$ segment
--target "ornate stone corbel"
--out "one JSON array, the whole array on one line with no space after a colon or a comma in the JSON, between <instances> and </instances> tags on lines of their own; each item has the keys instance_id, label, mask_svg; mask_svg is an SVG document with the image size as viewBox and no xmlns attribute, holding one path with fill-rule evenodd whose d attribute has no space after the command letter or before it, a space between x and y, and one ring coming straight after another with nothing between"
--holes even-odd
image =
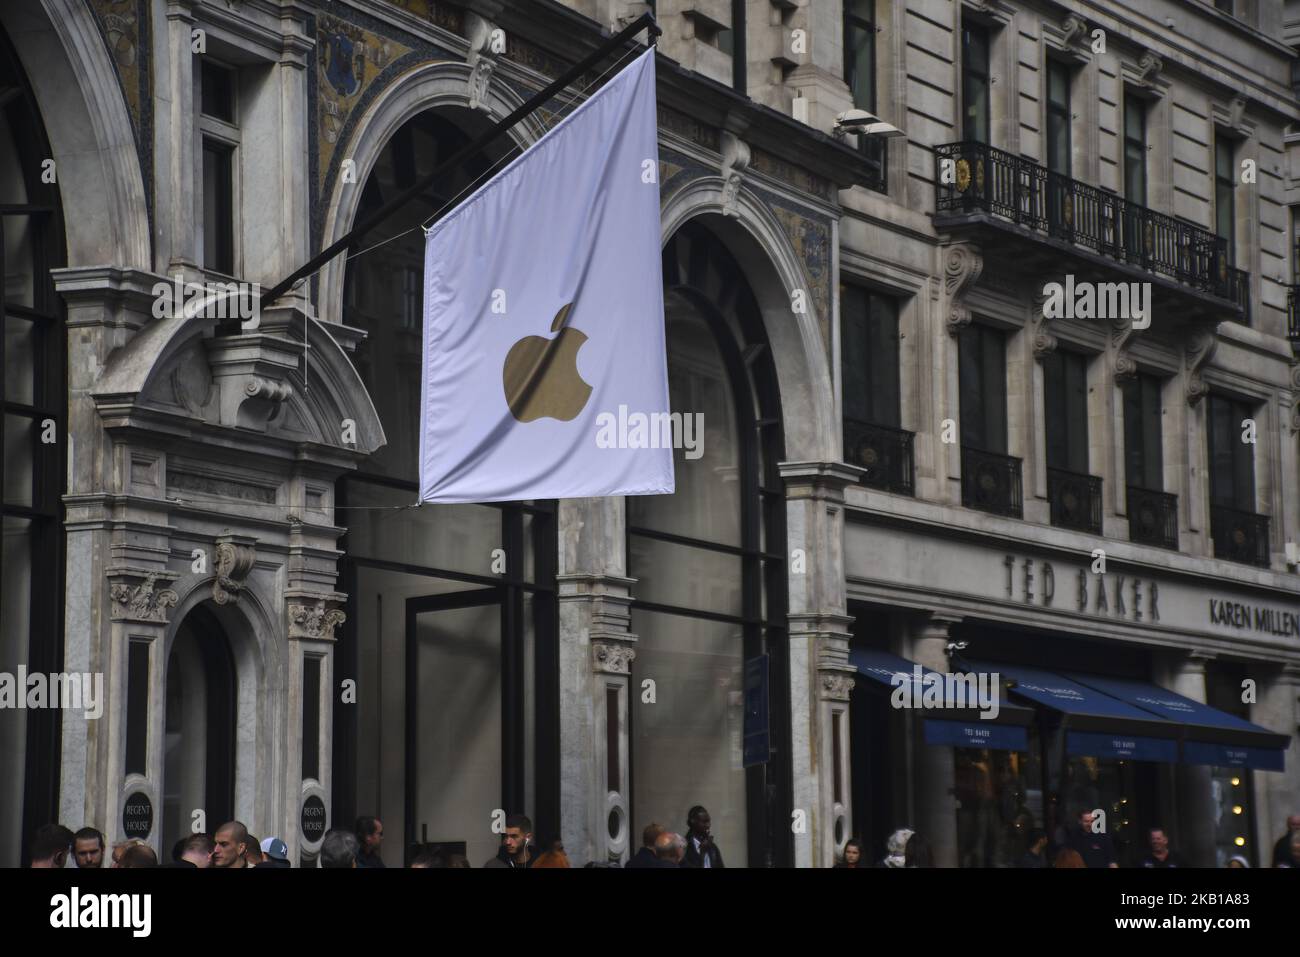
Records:
<instances>
[{"instance_id":1,"label":"ornate stone corbel","mask_svg":"<svg viewBox=\"0 0 1300 957\"><path fill-rule=\"evenodd\" d=\"M1218 343L1217 323L1213 326L1206 326L1193 331L1184 341L1183 359L1186 387L1186 398L1189 405L1194 407L1209 391L1202 378L1202 370L1214 353Z\"/></svg>"},{"instance_id":2,"label":"ornate stone corbel","mask_svg":"<svg viewBox=\"0 0 1300 957\"><path fill-rule=\"evenodd\" d=\"M1117 383L1133 378L1137 373L1137 365L1129 353L1128 349L1135 332L1131 318L1114 317L1111 321L1111 331L1108 341L1108 349L1111 359L1112 376Z\"/></svg>"},{"instance_id":3,"label":"ornate stone corbel","mask_svg":"<svg viewBox=\"0 0 1300 957\"><path fill-rule=\"evenodd\" d=\"M216 549L215 576L213 584L213 601L220 606L237 600L254 565L256 555L254 539L241 536L224 536L217 539Z\"/></svg>"},{"instance_id":4,"label":"ornate stone corbel","mask_svg":"<svg viewBox=\"0 0 1300 957\"><path fill-rule=\"evenodd\" d=\"M289 639L334 640L334 629L347 620L346 614L325 598L307 599L288 603L289 629Z\"/></svg>"},{"instance_id":5,"label":"ornate stone corbel","mask_svg":"<svg viewBox=\"0 0 1300 957\"><path fill-rule=\"evenodd\" d=\"M168 619L168 610L179 602L177 593L166 586L180 576L169 572L148 572L132 569L119 569L109 572L110 579L117 578L141 579L138 584L133 585L121 580L112 582L110 586L111 618L115 621L128 621L166 623Z\"/></svg>"},{"instance_id":6,"label":"ornate stone corbel","mask_svg":"<svg viewBox=\"0 0 1300 957\"><path fill-rule=\"evenodd\" d=\"M849 673L837 672L829 672L821 674L821 697L826 700L848 701L852 690L855 685L855 680Z\"/></svg>"},{"instance_id":7,"label":"ornate stone corbel","mask_svg":"<svg viewBox=\"0 0 1300 957\"><path fill-rule=\"evenodd\" d=\"M1044 293L1038 293L1033 298L1030 320L1032 333L1031 339L1033 355L1036 361L1041 362L1058 348L1058 339L1048 331L1050 320L1045 313L1045 306L1050 297Z\"/></svg>"},{"instance_id":8,"label":"ornate stone corbel","mask_svg":"<svg viewBox=\"0 0 1300 957\"><path fill-rule=\"evenodd\" d=\"M751 161L751 151L747 144L732 133L724 130L721 137L721 148L722 156L721 175L723 179L723 215L734 216L738 215L737 206L737 199L744 180L745 173Z\"/></svg>"},{"instance_id":9,"label":"ornate stone corbel","mask_svg":"<svg viewBox=\"0 0 1300 957\"><path fill-rule=\"evenodd\" d=\"M1137 77L1137 82L1144 86L1152 87L1163 70L1163 59L1153 51L1148 50L1143 53L1138 62Z\"/></svg>"},{"instance_id":10,"label":"ornate stone corbel","mask_svg":"<svg viewBox=\"0 0 1300 957\"><path fill-rule=\"evenodd\" d=\"M1067 48L1072 48L1077 41L1088 34L1088 25L1084 19L1072 13L1065 17L1061 24L1062 43Z\"/></svg>"},{"instance_id":11,"label":"ornate stone corbel","mask_svg":"<svg viewBox=\"0 0 1300 957\"><path fill-rule=\"evenodd\" d=\"M628 645L602 642L593 642L592 647L593 668L596 672L623 675L630 675L630 666L636 655L635 650Z\"/></svg>"},{"instance_id":12,"label":"ornate stone corbel","mask_svg":"<svg viewBox=\"0 0 1300 957\"><path fill-rule=\"evenodd\" d=\"M955 337L971 322L971 312L963 301L965 293L978 281L984 265L982 256L977 247L969 243L955 243L946 248L944 266L944 287L949 306L946 323L949 334Z\"/></svg>"},{"instance_id":13,"label":"ornate stone corbel","mask_svg":"<svg viewBox=\"0 0 1300 957\"><path fill-rule=\"evenodd\" d=\"M466 12L466 33L469 40L467 63L471 70L468 85L469 108L475 110L485 110L488 91L497 62L497 55L492 49L493 38L496 28L492 23L476 13Z\"/></svg>"}]
</instances>

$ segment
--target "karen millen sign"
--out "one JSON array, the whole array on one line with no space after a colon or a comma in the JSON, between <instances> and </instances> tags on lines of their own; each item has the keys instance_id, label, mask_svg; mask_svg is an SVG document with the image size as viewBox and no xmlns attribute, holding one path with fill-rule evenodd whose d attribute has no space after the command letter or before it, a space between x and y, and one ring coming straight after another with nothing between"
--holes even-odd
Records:
<instances>
[{"instance_id":1,"label":"karen millen sign","mask_svg":"<svg viewBox=\"0 0 1300 957\"><path fill-rule=\"evenodd\" d=\"M1209 598L1209 623L1286 637L1300 635L1300 613L1252 605L1220 599Z\"/></svg>"}]
</instances>

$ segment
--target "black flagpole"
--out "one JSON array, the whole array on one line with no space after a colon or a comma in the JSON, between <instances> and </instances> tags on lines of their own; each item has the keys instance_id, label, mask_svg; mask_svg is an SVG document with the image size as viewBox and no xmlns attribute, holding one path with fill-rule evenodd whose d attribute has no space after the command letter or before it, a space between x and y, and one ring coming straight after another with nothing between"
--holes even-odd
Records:
<instances>
[{"instance_id":1,"label":"black flagpole","mask_svg":"<svg viewBox=\"0 0 1300 957\"><path fill-rule=\"evenodd\" d=\"M612 51L621 46L642 29L648 29L651 47L662 32L651 13L647 12L641 16L488 130L453 154L449 158L372 214L264 294L261 300L265 306L270 306L299 280L314 273L335 256L430 186L440 177L486 147L595 65Z\"/></svg>"}]
</instances>

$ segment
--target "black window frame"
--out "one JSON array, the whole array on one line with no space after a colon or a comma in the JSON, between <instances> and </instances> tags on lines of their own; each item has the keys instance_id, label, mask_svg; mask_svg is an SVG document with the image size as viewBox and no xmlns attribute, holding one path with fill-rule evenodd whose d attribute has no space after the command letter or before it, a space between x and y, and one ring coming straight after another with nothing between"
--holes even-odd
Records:
<instances>
[{"instance_id":1,"label":"black window frame","mask_svg":"<svg viewBox=\"0 0 1300 957\"><path fill-rule=\"evenodd\" d=\"M1045 130L1045 164L1049 172L1066 177L1072 174L1072 104L1073 68L1063 60L1048 56L1044 76ZM1054 94L1055 81L1058 77L1064 80L1064 101L1057 99ZM1063 138L1064 143L1058 143L1058 137Z\"/></svg>"},{"instance_id":2,"label":"black window frame","mask_svg":"<svg viewBox=\"0 0 1300 957\"><path fill-rule=\"evenodd\" d=\"M1207 466L1210 504L1254 514L1257 506L1256 487L1257 479L1255 457L1256 444L1241 442L1242 421L1249 419L1256 423L1257 433L1259 422L1256 406L1249 401L1219 393L1211 393L1206 400Z\"/></svg>"},{"instance_id":3,"label":"black window frame","mask_svg":"<svg viewBox=\"0 0 1300 957\"><path fill-rule=\"evenodd\" d=\"M1148 102L1133 91L1126 88L1123 99L1123 174L1124 196L1131 203L1146 206L1148 194L1147 156L1148 150L1147 138ZM1137 117L1140 133L1135 136L1130 129L1130 119ZM1140 189L1133 190L1134 174L1140 181ZM1136 154L1137 161L1131 154Z\"/></svg>"},{"instance_id":4,"label":"black window frame","mask_svg":"<svg viewBox=\"0 0 1300 957\"><path fill-rule=\"evenodd\" d=\"M1045 460L1047 467L1085 475L1089 472L1088 390L1087 371L1089 357L1084 354L1058 348L1043 357L1044 439Z\"/></svg>"},{"instance_id":5,"label":"black window frame","mask_svg":"<svg viewBox=\"0 0 1300 957\"><path fill-rule=\"evenodd\" d=\"M1008 455L1009 430L1008 425L1007 363L1006 359L1007 337L1003 330L980 322L972 322L958 333L958 358L961 446L1001 456ZM967 396L978 396L979 400L974 409L968 407ZM978 372L978 384L972 385L971 374ZM989 390L990 379L995 387ZM1000 403L993 400L1000 396Z\"/></svg>"},{"instance_id":6,"label":"black window frame","mask_svg":"<svg viewBox=\"0 0 1300 957\"><path fill-rule=\"evenodd\" d=\"M866 110L877 116L879 92L879 64L876 38L879 31L876 21L876 0L845 0L843 7L843 75L855 108ZM883 193L887 187L888 141L885 137L858 134L859 149L874 169L876 181L868 186ZM857 36L863 38L869 67L862 71L863 64L853 56ZM859 83L865 83L866 91L860 91Z\"/></svg>"},{"instance_id":7,"label":"black window frame","mask_svg":"<svg viewBox=\"0 0 1300 957\"><path fill-rule=\"evenodd\" d=\"M844 416L874 425L901 428L902 395L900 314L902 305L900 298L847 278L841 285L841 368ZM851 374L860 371L865 382L861 406L850 393ZM852 331L856 325L861 329L861 338ZM887 355L879 354L882 344L888 351ZM860 300L861 310L855 307Z\"/></svg>"},{"instance_id":8,"label":"black window frame","mask_svg":"<svg viewBox=\"0 0 1300 957\"><path fill-rule=\"evenodd\" d=\"M970 20L963 20L961 41L962 59L961 81L962 139L991 145L992 109L991 73L992 43L991 31L987 26ZM977 81L982 87L984 104L982 129L972 118L970 112L971 103L976 94L974 85ZM976 40L983 55L983 67L973 65Z\"/></svg>"},{"instance_id":9,"label":"black window frame","mask_svg":"<svg viewBox=\"0 0 1300 957\"><path fill-rule=\"evenodd\" d=\"M1151 492L1164 492L1163 428L1163 394L1164 380L1153 374L1140 372L1121 383L1126 485Z\"/></svg>"},{"instance_id":10,"label":"black window frame","mask_svg":"<svg viewBox=\"0 0 1300 957\"><path fill-rule=\"evenodd\" d=\"M1213 164L1215 234L1226 242L1226 251L1229 263L1235 261L1236 225L1236 206L1235 199L1236 177L1235 172L1236 140L1216 130L1213 145Z\"/></svg>"}]
</instances>

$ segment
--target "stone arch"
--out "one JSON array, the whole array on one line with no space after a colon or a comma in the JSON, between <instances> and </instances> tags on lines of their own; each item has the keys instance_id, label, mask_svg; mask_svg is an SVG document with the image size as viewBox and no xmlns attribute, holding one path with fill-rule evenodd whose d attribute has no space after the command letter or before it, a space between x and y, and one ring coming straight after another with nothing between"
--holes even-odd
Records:
<instances>
[{"instance_id":1,"label":"stone arch","mask_svg":"<svg viewBox=\"0 0 1300 957\"><path fill-rule=\"evenodd\" d=\"M352 131L350 157L355 163L355 182L337 181L327 210L322 237L322 248L340 238L353 226L363 190L375 164L395 133L412 118L431 109L453 107L469 110L469 91L473 70L466 63L438 62L413 69L377 97ZM342 301L346 262L340 255L322 268L318 314L335 317ZM489 82L477 112L490 122L500 121L525 102L513 89L500 82ZM545 134L546 128L534 115L523 119L507 135L515 146L526 147Z\"/></svg>"},{"instance_id":2,"label":"stone arch","mask_svg":"<svg viewBox=\"0 0 1300 957\"><path fill-rule=\"evenodd\" d=\"M822 462L839 460L841 455L832 381L815 305L810 301L804 314L794 313L790 307L792 290L808 285L796 254L775 216L751 193L742 189L729 207L724 196L724 180L720 177L701 177L674 194L661 209L661 237L664 245L687 220L708 215L711 226L741 266L757 298L773 354L781 396L786 454L788 461Z\"/></svg>"},{"instance_id":3,"label":"stone arch","mask_svg":"<svg viewBox=\"0 0 1300 957\"><path fill-rule=\"evenodd\" d=\"M67 266L106 265L147 270L152 266L146 191L130 116L121 94L118 77L90 8L80 0L44 0L40 3L0 5L0 21L12 39L37 101L56 165L57 181L66 217Z\"/></svg>"}]
</instances>

